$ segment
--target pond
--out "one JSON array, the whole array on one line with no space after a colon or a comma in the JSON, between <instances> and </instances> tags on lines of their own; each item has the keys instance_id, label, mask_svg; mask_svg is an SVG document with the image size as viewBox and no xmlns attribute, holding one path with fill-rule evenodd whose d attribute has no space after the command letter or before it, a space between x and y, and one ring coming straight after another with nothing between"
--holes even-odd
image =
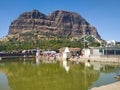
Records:
<instances>
[{"instance_id":1,"label":"pond","mask_svg":"<svg viewBox=\"0 0 120 90\"><path fill-rule=\"evenodd\" d=\"M69 72L66 72L66 71L62 66L60 62L52 63L37 63L36 60L12 60L8 59L10 60L1 60L0 63L0 90L87 90L93 87L95 87L103 85L108 84L119 81L119 80L114 78L114 75L119 74L120 74L120 64L114 63L102 63L94 62L88 63L91 65L84 64L86 63L81 63L77 64L73 62L68 62L68 64L70 68Z\"/></svg>"}]
</instances>

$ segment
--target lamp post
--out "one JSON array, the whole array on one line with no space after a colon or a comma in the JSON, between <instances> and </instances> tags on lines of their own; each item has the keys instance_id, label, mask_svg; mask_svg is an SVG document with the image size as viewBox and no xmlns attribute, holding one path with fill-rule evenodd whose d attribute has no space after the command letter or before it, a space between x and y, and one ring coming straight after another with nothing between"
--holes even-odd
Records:
<instances>
[{"instance_id":1,"label":"lamp post","mask_svg":"<svg viewBox=\"0 0 120 90\"><path fill-rule=\"evenodd\" d=\"M108 45L106 45L106 55L108 58Z\"/></svg>"},{"instance_id":2,"label":"lamp post","mask_svg":"<svg viewBox=\"0 0 120 90\"><path fill-rule=\"evenodd\" d=\"M83 25L83 29L84 41L83 40L84 44L84 50L83 48L84 52L84 57L85 55L85 49L86 47L85 42L86 32L85 31L86 25Z\"/></svg>"},{"instance_id":3,"label":"lamp post","mask_svg":"<svg viewBox=\"0 0 120 90\"><path fill-rule=\"evenodd\" d=\"M86 32L86 27L90 27L87 25L82 25L83 32L84 42L83 40L84 44L84 55L85 55L86 43L87 40L85 39L88 34L89 36L89 32Z\"/></svg>"},{"instance_id":4,"label":"lamp post","mask_svg":"<svg viewBox=\"0 0 120 90\"><path fill-rule=\"evenodd\" d=\"M85 48L85 34L84 36L84 50Z\"/></svg>"}]
</instances>

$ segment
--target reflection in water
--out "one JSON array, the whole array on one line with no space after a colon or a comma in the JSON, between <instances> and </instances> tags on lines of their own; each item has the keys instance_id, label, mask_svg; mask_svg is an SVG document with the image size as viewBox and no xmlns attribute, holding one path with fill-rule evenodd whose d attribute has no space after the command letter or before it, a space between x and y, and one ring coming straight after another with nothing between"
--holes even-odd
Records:
<instances>
[{"instance_id":1,"label":"reflection in water","mask_svg":"<svg viewBox=\"0 0 120 90\"><path fill-rule=\"evenodd\" d=\"M62 63L63 61L63 67L65 68L66 72L68 72L70 68L67 63L67 52L63 52ZM65 48L65 50L66 50L66 49Z\"/></svg>"},{"instance_id":2,"label":"reflection in water","mask_svg":"<svg viewBox=\"0 0 120 90\"><path fill-rule=\"evenodd\" d=\"M36 57L36 64L39 65L40 63L40 58L38 57Z\"/></svg>"},{"instance_id":3,"label":"reflection in water","mask_svg":"<svg viewBox=\"0 0 120 90\"><path fill-rule=\"evenodd\" d=\"M91 67L90 62L85 62L85 66L90 67L90 65Z\"/></svg>"},{"instance_id":4,"label":"reflection in water","mask_svg":"<svg viewBox=\"0 0 120 90\"><path fill-rule=\"evenodd\" d=\"M95 81L91 87L96 87L104 85L115 82L116 81L113 76L116 74L114 73L107 74L103 73L100 73L100 76L96 82Z\"/></svg>"},{"instance_id":5,"label":"reflection in water","mask_svg":"<svg viewBox=\"0 0 120 90\"><path fill-rule=\"evenodd\" d=\"M103 80L103 78L106 82L104 83L109 83L117 81L113 78L111 78L114 73L115 73L115 69L114 66L105 65L101 65L100 69L95 69L94 71L94 66L91 62L90 64L91 66L86 68L84 63L81 63L76 65L70 62L68 62L68 64L71 68L69 72L69 73L66 74L66 71L58 64L60 63L42 63L39 65L34 64L38 62L37 59L35 63L35 61L26 61L26 64L23 64L23 62L19 62L5 63L5 65L0 65L0 71L4 72L8 78L9 84L12 89L11 90L88 90L88 88L90 88L94 86L100 86ZM109 79L109 81L105 79L108 79L108 78L105 77L109 77ZM8 87L8 85L7 81L5 85L7 85ZM0 90L4 90L5 89L0 89ZM9 89L6 90L10 90L10 88ZM0 82L1 84L1 79ZM119 66L118 68L120 68Z\"/></svg>"},{"instance_id":6,"label":"reflection in water","mask_svg":"<svg viewBox=\"0 0 120 90\"><path fill-rule=\"evenodd\" d=\"M40 63L40 52L41 51L37 50L36 55L36 64L39 65Z\"/></svg>"},{"instance_id":7,"label":"reflection in water","mask_svg":"<svg viewBox=\"0 0 120 90\"><path fill-rule=\"evenodd\" d=\"M118 81L118 80L113 77L116 75L119 71L120 73L120 64L114 63L103 63L95 62L97 63L94 62L92 63L91 63L93 67L93 69L99 71L100 72L99 77L89 88L96 87L108 84Z\"/></svg>"},{"instance_id":8,"label":"reflection in water","mask_svg":"<svg viewBox=\"0 0 120 90\"><path fill-rule=\"evenodd\" d=\"M99 70L103 67L102 66L99 62L93 62L92 65L93 65L93 69L99 71L101 71Z\"/></svg>"},{"instance_id":9,"label":"reflection in water","mask_svg":"<svg viewBox=\"0 0 120 90\"><path fill-rule=\"evenodd\" d=\"M9 87L7 78L5 74L1 72L0 73L0 90L10 90L10 87Z\"/></svg>"},{"instance_id":10,"label":"reflection in water","mask_svg":"<svg viewBox=\"0 0 120 90\"><path fill-rule=\"evenodd\" d=\"M69 73L66 74L66 71L58 64L60 63L51 63L47 64L43 63L42 65L42 63L38 66L36 66L26 62L26 64L20 63L8 63L7 65L0 67L0 71L1 70L6 73L10 86L12 89L13 90L87 90L87 87L91 85L98 77L98 73L93 71L90 73L88 72L92 70L88 69L90 68L86 69L86 74L84 70L84 65L72 65L70 62L69 64L71 68L69 72ZM85 85L85 78L84 80L85 74L87 75L86 78L87 82Z\"/></svg>"}]
</instances>

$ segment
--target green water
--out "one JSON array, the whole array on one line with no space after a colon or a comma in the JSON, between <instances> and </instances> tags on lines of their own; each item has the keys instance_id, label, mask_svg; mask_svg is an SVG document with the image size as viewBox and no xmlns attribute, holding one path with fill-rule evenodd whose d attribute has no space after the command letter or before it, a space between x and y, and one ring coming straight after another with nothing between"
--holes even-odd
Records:
<instances>
[{"instance_id":1,"label":"green water","mask_svg":"<svg viewBox=\"0 0 120 90\"><path fill-rule=\"evenodd\" d=\"M118 64L107 64L93 63L92 62L90 67L85 66L85 64L83 63L77 64L73 64L73 62L68 62L68 64L70 67L70 68L69 72L66 72L66 71L59 62L55 63L44 63L36 64L36 61L34 60L29 60L25 61L19 60L2 60L4 61L0 61L0 90L87 90L93 87L111 83L118 81L120 81L114 78L114 75L118 74L120 71L120 65Z\"/></svg>"}]
</instances>

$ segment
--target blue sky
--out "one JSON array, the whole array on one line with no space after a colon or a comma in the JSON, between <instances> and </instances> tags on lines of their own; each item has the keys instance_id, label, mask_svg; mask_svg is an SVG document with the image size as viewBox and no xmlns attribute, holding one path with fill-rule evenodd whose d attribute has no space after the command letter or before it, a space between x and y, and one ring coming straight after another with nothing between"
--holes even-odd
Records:
<instances>
[{"instance_id":1,"label":"blue sky","mask_svg":"<svg viewBox=\"0 0 120 90\"><path fill-rule=\"evenodd\" d=\"M96 27L97 30L101 37L105 40L113 40L120 41L120 0L1 0L0 7L0 38L1 38L7 35L9 30L9 27L12 21L18 18L20 14L27 11L32 11L30 10L36 9L43 13L47 15L51 13L52 11L59 10L65 10L75 12L79 14L87 20L92 26Z\"/></svg>"}]
</instances>

